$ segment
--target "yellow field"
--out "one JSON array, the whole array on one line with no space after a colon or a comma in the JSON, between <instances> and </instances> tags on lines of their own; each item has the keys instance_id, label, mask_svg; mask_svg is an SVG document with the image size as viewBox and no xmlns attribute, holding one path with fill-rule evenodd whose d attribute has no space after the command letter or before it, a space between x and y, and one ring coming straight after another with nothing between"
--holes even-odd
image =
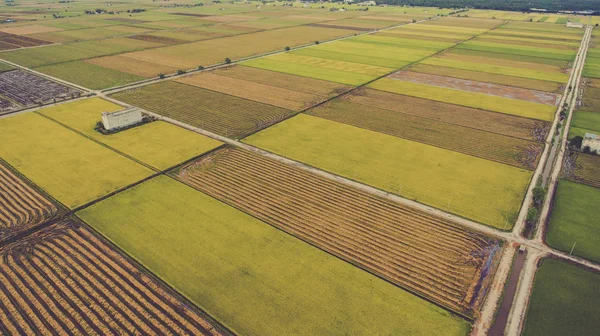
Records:
<instances>
[{"instance_id":1,"label":"yellow field","mask_svg":"<svg viewBox=\"0 0 600 336\"><path fill-rule=\"evenodd\" d=\"M247 138L244 142L308 164L406 197L489 225L502 228L508 220L507 228L512 225L511 221L519 209L532 173L528 171L450 151L306 115L299 115Z\"/></svg>"},{"instance_id":2,"label":"yellow field","mask_svg":"<svg viewBox=\"0 0 600 336\"><path fill-rule=\"evenodd\" d=\"M121 152L160 170L166 169L220 146L221 142L167 123L159 121L137 127L114 134L104 135L94 130L95 123L100 120L101 112L106 111L111 112L123 109L123 107L98 98L93 98L39 110L41 114L48 116L76 130Z\"/></svg>"},{"instance_id":3,"label":"yellow field","mask_svg":"<svg viewBox=\"0 0 600 336\"><path fill-rule=\"evenodd\" d=\"M142 61L120 55L114 55L112 56L101 57L85 60L85 62L92 64L140 76L148 78L157 77L159 73L169 74L177 72L176 68L165 65Z\"/></svg>"},{"instance_id":4,"label":"yellow field","mask_svg":"<svg viewBox=\"0 0 600 336\"><path fill-rule=\"evenodd\" d=\"M151 170L67 129L44 117L33 113L28 113L0 120L0 143L9 145L0 146L0 156L10 164L55 198L70 208L77 207L144 178L152 174Z\"/></svg>"},{"instance_id":5,"label":"yellow field","mask_svg":"<svg viewBox=\"0 0 600 336\"><path fill-rule=\"evenodd\" d=\"M530 118L548 121L552 121L556 108L553 106L508 98L446 88L391 79L384 78L369 85L369 87L384 91L416 97L449 103L464 106L482 109Z\"/></svg>"}]
</instances>

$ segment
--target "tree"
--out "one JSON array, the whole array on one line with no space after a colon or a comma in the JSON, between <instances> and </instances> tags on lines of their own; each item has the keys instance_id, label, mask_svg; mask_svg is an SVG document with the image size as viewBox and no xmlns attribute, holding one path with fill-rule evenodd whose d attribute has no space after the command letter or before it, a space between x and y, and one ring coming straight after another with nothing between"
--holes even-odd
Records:
<instances>
[{"instance_id":1,"label":"tree","mask_svg":"<svg viewBox=\"0 0 600 336\"><path fill-rule=\"evenodd\" d=\"M540 186L536 186L533 190L533 198L536 205L541 205L545 198L546 194L546 190L544 187Z\"/></svg>"},{"instance_id":2,"label":"tree","mask_svg":"<svg viewBox=\"0 0 600 336\"><path fill-rule=\"evenodd\" d=\"M289 45L288 47L287 45L285 48L285 51L289 51L290 49Z\"/></svg>"},{"instance_id":3,"label":"tree","mask_svg":"<svg viewBox=\"0 0 600 336\"><path fill-rule=\"evenodd\" d=\"M231 63L231 59L229 58L225 58L225 64L230 64Z\"/></svg>"},{"instance_id":4,"label":"tree","mask_svg":"<svg viewBox=\"0 0 600 336\"><path fill-rule=\"evenodd\" d=\"M583 153L589 154L591 151L589 146L585 146L583 149Z\"/></svg>"},{"instance_id":5,"label":"tree","mask_svg":"<svg viewBox=\"0 0 600 336\"><path fill-rule=\"evenodd\" d=\"M321 43L319 41L315 41L316 46L317 45Z\"/></svg>"},{"instance_id":6,"label":"tree","mask_svg":"<svg viewBox=\"0 0 600 336\"><path fill-rule=\"evenodd\" d=\"M160 73L158 74L159 78L164 79L165 78L165 74L164 73Z\"/></svg>"},{"instance_id":7,"label":"tree","mask_svg":"<svg viewBox=\"0 0 600 336\"><path fill-rule=\"evenodd\" d=\"M186 73L184 70L180 69L178 70L177 71L177 75L181 75Z\"/></svg>"},{"instance_id":8,"label":"tree","mask_svg":"<svg viewBox=\"0 0 600 336\"><path fill-rule=\"evenodd\" d=\"M204 66L200 65L199 67L198 65L198 70L203 70L204 68Z\"/></svg>"},{"instance_id":9,"label":"tree","mask_svg":"<svg viewBox=\"0 0 600 336\"><path fill-rule=\"evenodd\" d=\"M581 136L575 136L569 141L569 145L573 148L579 150L581 150L583 139Z\"/></svg>"},{"instance_id":10,"label":"tree","mask_svg":"<svg viewBox=\"0 0 600 336\"><path fill-rule=\"evenodd\" d=\"M532 224L536 222L538 218L538 210L534 207L533 207L529 209L526 219L527 223Z\"/></svg>"}]
</instances>

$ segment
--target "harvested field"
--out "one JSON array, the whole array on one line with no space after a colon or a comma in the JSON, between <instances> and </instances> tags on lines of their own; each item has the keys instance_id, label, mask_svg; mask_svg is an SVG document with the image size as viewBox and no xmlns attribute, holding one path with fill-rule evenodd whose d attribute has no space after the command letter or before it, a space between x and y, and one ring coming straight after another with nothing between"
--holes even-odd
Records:
<instances>
[{"instance_id":1,"label":"harvested field","mask_svg":"<svg viewBox=\"0 0 600 336\"><path fill-rule=\"evenodd\" d=\"M24 26L16 27L9 27L0 29L0 33L1 31L3 36L11 34L20 35L26 35L40 33L44 33L58 31L63 30L60 28L52 27L39 24L33 24Z\"/></svg>"},{"instance_id":2,"label":"harvested field","mask_svg":"<svg viewBox=\"0 0 600 336\"><path fill-rule=\"evenodd\" d=\"M577 50L568 50L556 49L551 46L547 48L542 48L535 46L529 46L527 45L523 46L511 44L513 45L502 43L494 43L482 41L475 41L471 40L456 46L460 49L476 50L511 54L556 59L568 61L572 61L575 57Z\"/></svg>"},{"instance_id":3,"label":"harvested field","mask_svg":"<svg viewBox=\"0 0 600 336\"><path fill-rule=\"evenodd\" d=\"M230 77L266 85L270 85L289 90L297 91L319 96L333 96L349 90L352 87L332 82L292 75L249 67L236 65L229 67L220 69L215 72L219 74Z\"/></svg>"},{"instance_id":4,"label":"harvested field","mask_svg":"<svg viewBox=\"0 0 600 336\"><path fill-rule=\"evenodd\" d=\"M457 90L453 89L385 78L379 80L370 84L369 87L384 91L438 101L497 112L529 118L547 121L551 121L554 117L555 107L548 105L484 94Z\"/></svg>"},{"instance_id":5,"label":"harvested field","mask_svg":"<svg viewBox=\"0 0 600 336\"><path fill-rule=\"evenodd\" d=\"M28 182L22 177L6 166L0 160L0 245L20 233L38 225L57 216L60 212L57 206L52 203L49 199L38 191Z\"/></svg>"},{"instance_id":6,"label":"harvested field","mask_svg":"<svg viewBox=\"0 0 600 336\"><path fill-rule=\"evenodd\" d=\"M498 74L492 74L483 72L451 68L422 64L414 64L409 69L411 71L451 77L477 81L511 86L534 90L557 93L561 87L561 84L554 82L523 78Z\"/></svg>"},{"instance_id":7,"label":"harvested field","mask_svg":"<svg viewBox=\"0 0 600 336\"><path fill-rule=\"evenodd\" d=\"M400 95L372 89L361 89L343 97L344 100L372 107L383 109L457 125L528 140L544 141L549 130L550 123L504 114L485 111L431 100Z\"/></svg>"},{"instance_id":8,"label":"harvested field","mask_svg":"<svg viewBox=\"0 0 600 336\"><path fill-rule=\"evenodd\" d=\"M28 67L36 67L51 64L89 58L99 56L102 54L96 51L82 49L65 45L54 45L44 47L18 50L0 53L0 58Z\"/></svg>"},{"instance_id":9,"label":"harvested field","mask_svg":"<svg viewBox=\"0 0 600 336\"><path fill-rule=\"evenodd\" d=\"M510 225L515 218L532 175L530 171L376 132L304 114L303 113L244 139L246 143L341 176L435 207L499 228Z\"/></svg>"},{"instance_id":10,"label":"harvested field","mask_svg":"<svg viewBox=\"0 0 600 336\"><path fill-rule=\"evenodd\" d=\"M244 150L227 147L186 165L172 173L178 179L214 197L341 258L381 276L412 292L416 292L443 306L471 317L476 315L483 296L487 290L487 274L493 273L494 258L499 249L498 243L480 235L467 232L446 221L371 195L265 157ZM488 261L491 268L483 267Z\"/></svg>"},{"instance_id":11,"label":"harvested field","mask_svg":"<svg viewBox=\"0 0 600 336\"><path fill-rule=\"evenodd\" d=\"M581 153L573 153L569 159L574 161L575 165L573 170L568 173L568 178L574 181L596 187L596 188L600 188L600 156L596 155Z\"/></svg>"},{"instance_id":12,"label":"harvested field","mask_svg":"<svg viewBox=\"0 0 600 336\"><path fill-rule=\"evenodd\" d=\"M131 255L217 320L230 328L236 335L290 335L295 334L318 335L366 335L411 334L417 336L453 336L466 335L471 327L467 321L429 302L263 222L218 200L169 177L159 176L78 212L77 215Z\"/></svg>"},{"instance_id":13,"label":"harvested field","mask_svg":"<svg viewBox=\"0 0 600 336\"><path fill-rule=\"evenodd\" d=\"M14 105L10 108L4 109L0 108L0 112L8 111L23 107L32 106L41 103L46 103L51 101L55 98L59 100L77 97L81 94L81 91L58 83L36 75L30 72L21 70L14 70L0 73L0 98L3 102L5 97L21 106Z\"/></svg>"},{"instance_id":14,"label":"harvested field","mask_svg":"<svg viewBox=\"0 0 600 336\"><path fill-rule=\"evenodd\" d=\"M13 35L11 36L4 36L0 37L0 42L7 43L14 45L18 47L30 47L51 44L50 42L45 41L25 36Z\"/></svg>"},{"instance_id":15,"label":"harvested field","mask_svg":"<svg viewBox=\"0 0 600 336\"><path fill-rule=\"evenodd\" d=\"M158 77L158 73L169 74L174 73L178 70L176 68L165 65L147 62L134 59L120 55L112 55L114 56L99 57L86 60L83 62L96 65L104 68L111 69L121 72L139 76L146 78Z\"/></svg>"},{"instance_id":16,"label":"harvested field","mask_svg":"<svg viewBox=\"0 0 600 336\"><path fill-rule=\"evenodd\" d=\"M132 24L143 23L150 22L148 21L136 19L122 18L108 18L110 19L105 19L108 20L118 22L128 23Z\"/></svg>"},{"instance_id":17,"label":"harvested field","mask_svg":"<svg viewBox=\"0 0 600 336\"><path fill-rule=\"evenodd\" d=\"M178 82L203 88L251 100L292 110L300 110L317 104L326 98L304 93L252 82L220 75L215 72L204 72L199 74L175 80Z\"/></svg>"},{"instance_id":18,"label":"harvested field","mask_svg":"<svg viewBox=\"0 0 600 336\"><path fill-rule=\"evenodd\" d=\"M543 149L542 143L520 139L433 120L389 110L350 102L342 100L338 100L318 107L307 112L308 114L334 121L426 144L526 169L533 170Z\"/></svg>"},{"instance_id":19,"label":"harvested field","mask_svg":"<svg viewBox=\"0 0 600 336\"><path fill-rule=\"evenodd\" d=\"M493 57L494 54L489 54L485 52L479 54L475 54L468 51L458 49L454 51L445 52L436 57L446 59L467 62L488 64L498 66L504 66L514 68L518 68L527 69L550 73L564 73L563 69L567 66L566 62L560 61L561 65L538 63L533 61L519 60L519 58L509 58ZM496 56L502 54L495 54Z\"/></svg>"},{"instance_id":20,"label":"harvested field","mask_svg":"<svg viewBox=\"0 0 600 336\"><path fill-rule=\"evenodd\" d=\"M343 29L353 31L358 31L362 32L367 31L374 29L374 28L357 27L347 26L338 25L334 24L320 23L313 23L308 25L308 26L324 28L330 28Z\"/></svg>"},{"instance_id":21,"label":"harvested field","mask_svg":"<svg viewBox=\"0 0 600 336\"><path fill-rule=\"evenodd\" d=\"M189 303L174 295L167 289L74 220L65 220L0 248L0 278L3 285L0 289L0 330L7 335L44 334L129 334L218 335L222 333Z\"/></svg>"},{"instance_id":22,"label":"harvested field","mask_svg":"<svg viewBox=\"0 0 600 336\"><path fill-rule=\"evenodd\" d=\"M240 138L278 122L292 115L292 111L196 87L169 81L165 81L135 89L123 91L110 96L114 98L145 109L161 115L181 121L197 127L229 137Z\"/></svg>"},{"instance_id":23,"label":"harvested field","mask_svg":"<svg viewBox=\"0 0 600 336\"><path fill-rule=\"evenodd\" d=\"M540 91L536 91L494 84L454 78L450 77L407 71L399 71L389 76L389 78L407 81L415 83L425 84L465 91L483 93L491 95L550 105L557 105L560 100L560 95Z\"/></svg>"},{"instance_id":24,"label":"harvested field","mask_svg":"<svg viewBox=\"0 0 600 336\"><path fill-rule=\"evenodd\" d=\"M132 36L128 36L129 39L133 39L138 40L155 43L165 45L179 44L187 42L187 41L167 37L151 35L136 35Z\"/></svg>"}]
</instances>

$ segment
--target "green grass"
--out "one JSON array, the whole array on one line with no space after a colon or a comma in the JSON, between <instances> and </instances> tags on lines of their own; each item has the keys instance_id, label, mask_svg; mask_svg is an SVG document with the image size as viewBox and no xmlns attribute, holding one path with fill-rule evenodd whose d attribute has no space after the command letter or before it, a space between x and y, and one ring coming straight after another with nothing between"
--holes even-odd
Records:
<instances>
[{"instance_id":1,"label":"green grass","mask_svg":"<svg viewBox=\"0 0 600 336\"><path fill-rule=\"evenodd\" d=\"M573 116L571 124L572 127L583 128L600 132L600 113L596 112L576 111Z\"/></svg>"},{"instance_id":2,"label":"green grass","mask_svg":"<svg viewBox=\"0 0 600 336\"><path fill-rule=\"evenodd\" d=\"M81 136L38 114L28 113L0 120L0 142L11 146L0 146L0 156L19 171L55 198L70 208L77 207L151 175L152 171L92 141Z\"/></svg>"},{"instance_id":3,"label":"green grass","mask_svg":"<svg viewBox=\"0 0 600 336\"><path fill-rule=\"evenodd\" d=\"M78 42L70 44L70 46L95 51L103 54L104 55L108 55L144 49L161 46L161 44L140 40L127 38L112 38L108 39Z\"/></svg>"},{"instance_id":4,"label":"green grass","mask_svg":"<svg viewBox=\"0 0 600 336\"><path fill-rule=\"evenodd\" d=\"M448 42L442 42L396 37L385 36L373 34L355 37L345 40L345 41L349 42L368 43L376 46L380 45L385 46L408 47L410 48L415 47L435 51L439 51L454 46L456 43Z\"/></svg>"},{"instance_id":5,"label":"green grass","mask_svg":"<svg viewBox=\"0 0 600 336\"><path fill-rule=\"evenodd\" d=\"M449 208L450 212L493 226L503 228L507 219L510 227L513 215L518 211L526 188L532 175L529 171L383 134L323 119L302 114L246 138L244 142L366 184L445 210Z\"/></svg>"},{"instance_id":6,"label":"green grass","mask_svg":"<svg viewBox=\"0 0 600 336\"><path fill-rule=\"evenodd\" d=\"M143 77L100 66L82 61L74 61L72 62L62 63L35 68L35 70L64 80L93 90L110 88L146 79Z\"/></svg>"},{"instance_id":7,"label":"green grass","mask_svg":"<svg viewBox=\"0 0 600 336\"><path fill-rule=\"evenodd\" d=\"M165 176L160 176L77 213L84 220L236 334L245 335L290 335L295 334L318 335L383 335L400 334L423 335L466 335L470 327L468 323L436 306L235 209L187 186Z\"/></svg>"},{"instance_id":8,"label":"green grass","mask_svg":"<svg viewBox=\"0 0 600 336\"><path fill-rule=\"evenodd\" d=\"M100 121L102 112L112 112L122 110L123 107L99 98L93 98L39 110L39 113L45 115L119 151L153 167L162 170L166 169L220 146L222 143L207 137L161 121L154 122L109 135L104 135L94 130L95 122Z\"/></svg>"},{"instance_id":9,"label":"green grass","mask_svg":"<svg viewBox=\"0 0 600 336\"><path fill-rule=\"evenodd\" d=\"M567 263L552 259L545 259L537 273L523 331L523 336L536 336L595 335L600 329L600 281L600 275L590 272Z\"/></svg>"},{"instance_id":10,"label":"green grass","mask_svg":"<svg viewBox=\"0 0 600 336\"><path fill-rule=\"evenodd\" d=\"M0 72L3 72L15 69L14 67L8 64L0 62Z\"/></svg>"},{"instance_id":11,"label":"green grass","mask_svg":"<svg viewBox=\"0 0 600 336\"><path fill-rule=\"evenodd\" d=\"M483 72L526 78L542 80L560 83L564 83L568 82L568 74L545 72L521 68L517 68L488 64L467 62L435 57L430 57L419 63L424 64L447 67Z\"/></svg>"},{"instance_id":12,"label":"green grass","mask_svg":"<svg viewBox=\"0 0 600 336\"><path fill-rule=\"evenodd\" d=\"M530 118L548 121L552 121L555 113L555 107L548 105L484 94L480 93L470 92L405 81L384 78L368 85L369 87L384 91L416 97L487 110L497 112Z\"/></svg>"},{"instance_id":13,"label":"green grass","mask_svg":"<svg viewBox=\"0 0 600 336\"><path fill-rule=\"evenodd\" d=\"M4 52L0 54L0 58L28 67L37 67L50 64L65 62L76 60L85 59L102 55L102 53L95 51L82 49L65 45L54 45L50 46L26 49L22 49L8 52Z\"/></svg>"},{"instance_id":14,"label":"green grass","mask_svg":"<svg viewBox=\"0 0 600 336\"><path fill-rule=\"evenodd\" d=\"M550 220L547 236L547 242L550 246L569 253L575 242L576 244L573 254L595 261L600 262L600 222L597 221L597 205L600 204L600 189L582 184L564 180L560 180L556 197Z\"/></svg>"}]
</instances>

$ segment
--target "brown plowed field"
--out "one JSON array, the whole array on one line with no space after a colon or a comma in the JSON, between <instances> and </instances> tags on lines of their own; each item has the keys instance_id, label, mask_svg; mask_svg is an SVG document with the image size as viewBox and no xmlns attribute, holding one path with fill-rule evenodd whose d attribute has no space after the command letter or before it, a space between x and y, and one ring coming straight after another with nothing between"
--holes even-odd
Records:
<instances>
[{"instance_id":1,"label":"brown plowed field","mask_svg":"<svg viewBox=\"0 0 600 336\"><path fill-rule=\"evenodd\" d=\"M0 245L18 234L24 231L41 224L53 218L59 214L59 209L52 203L16 174L12 171L0 163Z\"/></svg>"},{"instance_id":2,"label":"brown plowed field","mask_svg":"<svg viewBox=\"0 0 600 336\"><path fill-rule=\"evenodd\" d=\"M411 97L369 89L361 89L343 97L343 99L356 103L407 114L486 131L528 140L536 140L541 133L540 139L545 139L550 123L514 116L486 111L418 98Z\"/></svg>"},{"instance_id":3,"label":"brown plowed field","mask_svg":"<svg viewBox=\"0 0 600 336\"><path fill-rule=\"evenodd\" d=\"M459 90L481 93L515 99L550 105L557 105L560 100L560 95L548 92L531 90L502 85L488 83L430 74L408 71L399 71L389 76L390 78L418 83L444 87Z\"/></svg>"},{"instance_id":4,"label":"brown plowed field","mask_svg":"<svg viewBox=\"0 0 600 336\"><path fill-rule=\"evenodd\" d=\"M525 169L534 169L543 148L541 143L498 134L434 120L397 112L392 110L363 105L343 100L338 100L308 111L308 114L338 122L438 147Z\"/></svg>"},{"instance_id":5,"label":"brown plowed field","mask_svg":"<svg viewBox=\"0 0 600 336\"><path fill-rule=\"evenodd\" d=\"M216 71L205 72L176 80L178 82L195 86L263 103L297 111L311 107L331 97L342 88L342 92L346 90L346 86L338 86L333 90L320 95L312 93L308 93L304 92L277 86L277 83L267 84L258 82L250 78L246 79L239 78L239 76L227 76L237 71L235 70L214 70ZM329 83L316 80L310 83L314 86L325 83L325 86L330 87ZM288 80L293 83L303 79L303 77L292 76ZM313 89L312 91L316 92L321 91Z\"/></svg>"},{"instance_id":6,"label":"brown plowed field","mask_svg":"<svg viewBox=\"0 0 600 336\"><path fill-rule=\"evenodd\" d=\"M420 64L417 64L410 67L411 71L465 79L511 86L540 91L551 92L558 92L562 86L558 83L532 79L522 78L511 76L495 74L466 70Z\"/></svg>"},{"instance_id":7,"label":"brown plowed field","mask_svg":"<svg viewBox=\"0 0 600 336\"><path fill-rule=\"evenodd\" d=\"M274 124L292 115L292 111L196 87L171 81L165 81L159 83L145 86L140 88L123 91L110 96L114 98L170 118L222 135L233 138L239 138Z\"/></svg>"},{"instance_id":8,"label":"brown plowed field","mask_svg":"<svg viewBox=\"0 0 600 336\"><path fill-rule=\"evenodd\" d=\"M77 223L69 220L61 222L39 231L23 239L0 248L0 334L5 335L162 335L216 335L221 334L208 321L184 302L170 294L166 289Z\"/></svg>"},{"instance_id":9,"label":"brown plowed field","mask_svg":"<svg viewBox=\"0 0 600 336\"><path fill-rule=\"evenodd\" d=\"M315 175L305 171L241 149L226 147L170 173L178 179L224 202L229 204L349 262L382 277L395 284L452 310L471 316L476 315L482 297L488 287L488 274L493 273L499 243L476 233L468 232L444 220Z\"/></svg>"},{"instance_id":10,"label":"brown plowed field","mask_svg":"<svg viewBox=\"0 0 600 336\"><path fill-rule=\"evenodd\" d=\"M575 162L576 166L573 174L575 176L570 178L575 181L599 188L600 188L600 156L596 155L587 154L579 153Z\"/></svg>"}]
</instances>

